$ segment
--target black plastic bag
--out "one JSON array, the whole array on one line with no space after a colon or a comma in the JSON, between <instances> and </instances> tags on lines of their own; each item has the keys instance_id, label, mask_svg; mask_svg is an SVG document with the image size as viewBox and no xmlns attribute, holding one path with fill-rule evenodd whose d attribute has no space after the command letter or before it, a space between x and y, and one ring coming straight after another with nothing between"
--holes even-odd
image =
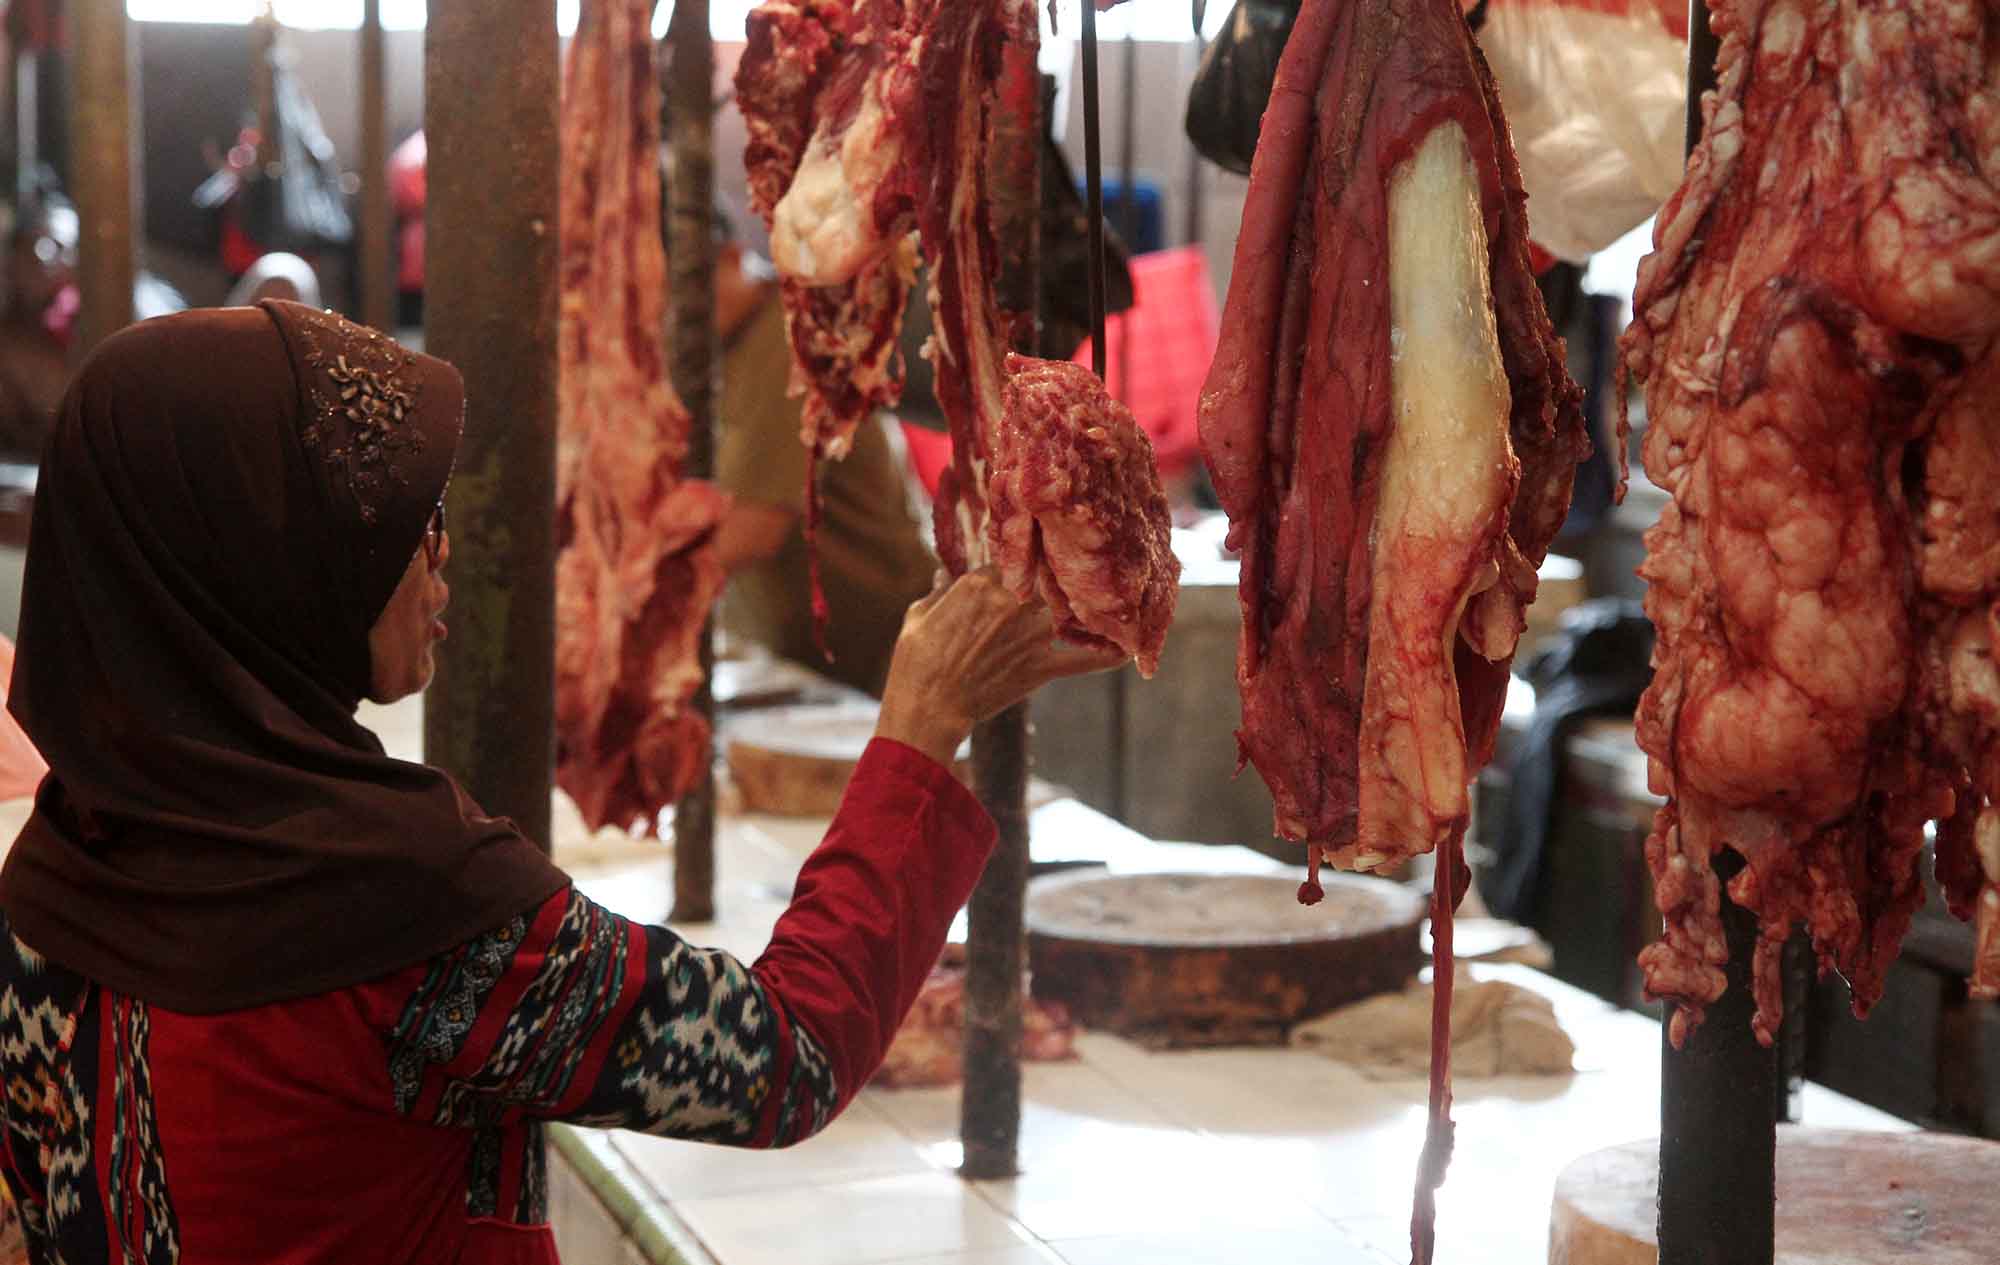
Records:
<instances>
[{"instance_id":1,"label":"black plastic bag","mask_svg":"<svg viewBox=\"0 0 2000 1265\"><path fill-rule=\"evenodd\" d=\"M1190 90L1184 130L1199 153L1224 168L1241 175L1249 174L1263 114L1271 92L1281 56L1298 11L1298 0L1238 0L1222 32L1206 51Z\"/></svg>"},{"instance_id":2,"label":"black plastic bag","mask_svg":"<svg viewBox=\"0 0 2000 1265\"><path fill-rule=\"evenodd\" d=\"M194 192L195 205L216 212L233 202L239 228L262 248L304 254L345 247L353 241L354 230L339 162L315 107L293 71L289 54L275 47L267 53L272 96L270 114L260 122L254 107L247 120L251 126L269 127L268 152L272 160L269 169L220 169Z\"/></svg>"}]
</instances>

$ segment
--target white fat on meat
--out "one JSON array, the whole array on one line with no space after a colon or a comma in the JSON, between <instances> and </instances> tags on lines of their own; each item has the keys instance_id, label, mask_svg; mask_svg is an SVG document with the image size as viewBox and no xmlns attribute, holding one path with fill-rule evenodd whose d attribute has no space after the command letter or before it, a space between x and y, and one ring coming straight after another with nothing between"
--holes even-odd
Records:
<instances>
[{"instance_id":1,"label":"white fat on meat","mask_svg":"<svg viewBox=\"0 0 2000 1265\"><path fill-rule=\"evenodd\" d=\"M855 114L848 120L822 118L786 193L774 209L771 230L772 261L783 275L812 287L846 283L887 249L893 238L883 235L866 192L876 190L902 160L905 130L893 127L880 93L887 76L879 72L868 77Z\"/></svg>"},{"instance_id":2,"label":"white fat on meat","mask_svg":"<svg viewBox=\"0 0 2000 1265\"><path fill-rule=\"evenodd\" d=\"M1453 658L1468 600L1496 582L1497 552L1518 466L1509 438L1510 397L1493 309L1479 179L1460 124L1440 124L1390 176L1389 221L1393 423L1386 441L1374 533L1369 675L1363 710L1362 832L1351 861L1362 868L1405 853L1408 839L1433 833L1440 822L1463 818L1468 777L1466 743Z\"/></svg>"}]
</instances>

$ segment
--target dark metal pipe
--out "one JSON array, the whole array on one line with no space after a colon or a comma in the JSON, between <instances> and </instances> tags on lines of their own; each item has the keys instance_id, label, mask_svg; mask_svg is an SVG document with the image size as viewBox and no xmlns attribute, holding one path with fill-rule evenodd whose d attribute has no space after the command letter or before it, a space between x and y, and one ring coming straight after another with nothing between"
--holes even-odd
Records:
<instances>
[{"instance_id":1,"label":"dark metal pipe","mask_svg":"<svg viewBox=\"0 0 2000 1265\"><path fill-rule=\"evenodd\" d=\"M1723 889L1720 913L1729 957L1725 993L1679 1051L1663 1033L1658 1231L1659 1265L1772 1265L1774 1254L1776 1126L1780 1093L1777 1052L1758 1043L1750 1024L1756 1007L1751 968L1760 933L1756 916L1728 899L1727 884L1744 867L1740 855L1724 850L1714 865ZM1716 83L1715 60L1718 47L1703 0L1690 4L1687 147L1691 153L1701 135L1700 96Z\"/></svg>"},{"instance_id":2,"label":"dark metal pipe","mask_svg":"<svg viewBox=\"0 0 2000 1265\"><path fill-rule=\"evenodd\" d=\"M973 735L974 790L998 826L998 843L969 905L968 961L965 991L964 1080L961 1102L962 1175L970 1179L1003 1178L1017 1173L1021 1105L1022 980L1025 961L1023 908L1029 864L1027 788L1030 767L1028 705L1023 702L980 726ZM1002 263L996 287L1003 308L1012 316L1016 350L1035 352L1039 266L1042 101L1036 39L1031 35L1006 44L991 155L992 220Z\"/></svg>"},{"instance_id":3,"label":"dark metal pipe","mask_svg":"<svg viewBox=\"0 0 2000 1265\"><path fill-rule=\"evenodd\" d=\"M669 362L672 381L691 418L688 452L682 473L691 478L711 478L715 463L719 355L715 305L716 253L712 109L714 66L709 0L677 0L670 20L668 77L664 94L674 175L669 186ZM716 784L712 757L695 785L676 807L674 822L674 889L672 919L685 922L707 922L715 917L715 868ZM715 711L711 685L714 657L714 621L711 614L700 638L701 682L692 704L713 726Z\"/></svg>"},{"instance_id":4,"label":"dark metal pipe","mask_svg":"<svg viewBox=\"0 0 2000 1265\"><path fill-rule=\"evenodd\" d=\"M1099 99L1099 63L1094 0L1083 0L1081 7L1082 102L1085 145L1085 168L1089 258L1091 262L1088 275L1093 371L1103 380L1108 369L1105 321L1106 304L1104 262L1104 220Z\"/></svg>"},{"instance_id":5,"label":"dark metal pipe","mask_svg":"<svg viewBox=\"0 0 2000 1265\"><path fill-rule=\"evenodd\" d=\"M106 336L132 322L139 206L135 117L138 91L136 44L124 3L102 0L69 7L74 43L71 113L75 127L71 169L76 204L81 227L77 277L81 304L76 352L81 357Z\"/></svg>"},{"instance_id":6,"label":"dark metal pipe","mask_svg":"<svg viewBox=\"0 0 2000 1265\"><path fill-rule=\"evenodd\" d=\"M1128 30L1125 38L1122 81L1121 158L1121 230L1128 250L1135 252L1139 249L1139 211L1136 185L1136 118L1138 110L1138 86L1139 68L1138 43L1129 30L1130 16L1127 12ZM1131 391L1130 316L1122 322L1118 346L1118 365L1119 390L1129 398Z\"/></svg>"},{"instance_id":7,"label":"dark metal pipe","mask_svg":"<svg viewBox=\"0 0 2000 1265\"><path fill-rule=\"evenodd\" d=\"M390 239L391 210L387 181L386 92L385 50L379 0L364 0L360 41L360 162L361 166L360 259L363 322L385 332L394 332L395 301Z\"/></svg>"},{"instance_id":8,"label":"dark metal pipe","mask_svg":"<svg viewBox=\"0 0 2000 1265\"><path fill-rule=\"evenodd\" d=\"M467 381L468 417L452 487L454 637L425 700L425 756L458 776L487 811L511 817L532 838L548 847L554 748L553 681L558 149L558 68L554 7L541 0L430 0L426 38L425 126L428 142L426 348L457 365Z\"/></svg>"},{"instance_id":9,"label":"dark metal pipe","mask_svg":"<svg viewBox=\"0 0 2000 1265\"><path fill-rule=\"evenodd\" d=\"M1750 967L1758 938L1757 918L1725 897L1721 913L1729 954L1727 991L1679 1051L1663 1044L1658 1232L1660 1265L1772 1265L1774 1257L1775 1145L1777 1062L1774 1051L1759 1044L1750 1028L1755 1006ZM1728 852L1716 869L1725 882L1742 868L1741 858Z\"/></svg>"},{"instance_id":10,"label":"dark metal pipe","mask_svg":"<svg viewBox=\"0 0 2000 1265\"><path fill-rule=\"evenodd\" d=\"M1190 143L1186 148L1188 167L1185 191L1187 203L1184 222L1184 243L1199 246L1202 242L1202 200L1204 183L1201 157ZM1204 0L1194 0L1192 17L1194 30L1193 52L1195 66L1198 70L1205 54L1206 42L1204 29L1206 5Z\"/></svg>"}]
</instances>

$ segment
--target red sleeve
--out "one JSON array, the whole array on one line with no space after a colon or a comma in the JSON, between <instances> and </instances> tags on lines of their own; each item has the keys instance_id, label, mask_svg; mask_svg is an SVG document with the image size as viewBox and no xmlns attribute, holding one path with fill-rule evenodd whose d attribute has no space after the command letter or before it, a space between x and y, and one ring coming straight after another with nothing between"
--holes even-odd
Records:
<instances>
[{"instance_id":1,"label":"red sleeve","mask_svg":"<svg viewBox=\"0 0 2000 1265\"><path fill-rule=\"evenodd\" d=\"M940 764L905 744L877 738L866 749L823 844L808 859L797 880L793 900L752 971L826 1050L842 1108L874 1072L938 956L953 917L970 896L996 840L996 827L977 799Z\"/></svg>"},{"instance_id":2,"label":"red sleeve","mask_svg":"<svg viewBox=\"0 0 2000 1265\"><path fill-rule=\"evenodd\" d=\"M443 1125L495 1125L531 1116L744 1146L788 1145L821 1129L872 1075L942 947L951 919L971 892L995 838L993 823L971 794L930 758L898 743L877 739L865 752L828 834L800 872L793 901L754 968L723 952L692 947L671 931L620 919L569 888L508 925L361 991L387 1044L391 1084L399 1111Z\"/></svg>"}]
</instances>

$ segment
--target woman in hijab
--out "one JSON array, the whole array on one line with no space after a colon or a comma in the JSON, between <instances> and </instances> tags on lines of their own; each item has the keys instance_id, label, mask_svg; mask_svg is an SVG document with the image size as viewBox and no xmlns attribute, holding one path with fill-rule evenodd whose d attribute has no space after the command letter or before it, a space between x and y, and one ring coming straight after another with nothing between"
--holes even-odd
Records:
<instances>
[{"instance_id":1,"label":"woman in hijab","mask_svg":"<svg viewBox=\"0 0 2000 1265\"><path fill-rule=\"evenodd\" d=\"M741 1146L787 1146L823 1127L867 1082L991 849L993 823L943 766L972 724L1057 676L1109 666L1103 654L1054 643L1048 618L975 573L913 607L894 659L878 731L766 952L752 966L616 916L589 901L508 821L487 816L442 771L389 758L353 715L359 700L404 697L428 682L447 595L442 498L463 423L463 385L454 369L329 314L276 302L145 321L104 341L68 392L41 471L11 708L52 769L0 876L0 1162L37 1262L553 1262L539 1125L557 1119Z\"/></svg>"}]
</instances>

